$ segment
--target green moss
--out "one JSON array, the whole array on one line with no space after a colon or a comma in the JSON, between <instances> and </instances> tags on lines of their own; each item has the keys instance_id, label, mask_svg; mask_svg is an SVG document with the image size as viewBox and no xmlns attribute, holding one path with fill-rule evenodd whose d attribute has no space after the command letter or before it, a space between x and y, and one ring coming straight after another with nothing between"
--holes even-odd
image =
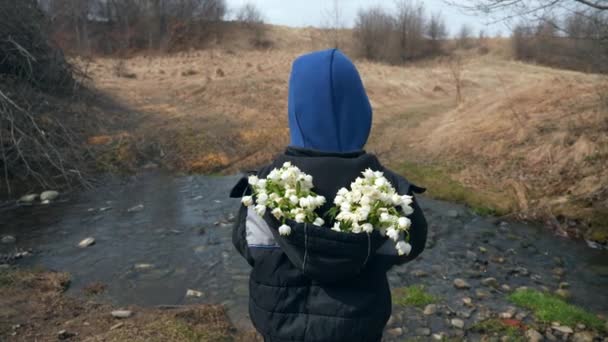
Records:
<instances>
[{"instance_id":1,"label":"green moss","mask_svg":"<svg viewBox=\"0 0 608 342\"><path fill-rule=\"evenodd\" d=\"M427 188L427 193L432 197L443 200L466 204L471 207L473 211L479 215L485 216L490 215L505 215L512 211L514 200L507 194L501 193L497 191L480 191L465 186L455 180L450 176L450 172L447 168L437 165L414 163L406 162L397 169L411 181Z\"/></svg>"},{"instance_id":2,"label":"green moss","mask_svg":"<svg viewBox=\"0 0 608 342\"><path fill-rule=\"evenodd\" d=\"M574 326L580 323L597 330L605 330L603 321L593 314L588 312L581 308L570 304L559 298L550 294L528 289L515 292L508 296L510 301L519 306L527 308L533 311L537 319L544 323L550 323L556 321L569 326Z\"/></svg>"},{"instance_id":3,"label":"green moss","mask_svg":"<svg viewBox=\"0 0 608 342\"><path fill-rule=\"evenodd\" d=\"M472 326L470 330L483 334L490 334L495 335L506 336L508 341L513 342L521 342L525 341L522 331L515 327L506 324L502 321L497 319L490 319L485 321L479 322Z\"/></svg>"},{"instance_id":4,"label":"green moss","mask_svg":"<svg viewBox=\"0 0 608 342\"><path fill-rule=\"evenodd\" d=\"M4 271L0 272L0 288L4 287L8 287L14 284L14 277L12 276L12 272L7 271Z\"/></svg>"},{"instance_id":5,"label":"green moss","mask_svg":"<svg viewBox=\"0 0 608 342\"><path fill-rule=\"evenodd\" d=\"M398 288L393 291L393 301L396 305L405 306L410 306L421 307L438 302L439 298L426 292L426 291L423 285L411 285L413 286Z\"/></svg>"}]
</instances>

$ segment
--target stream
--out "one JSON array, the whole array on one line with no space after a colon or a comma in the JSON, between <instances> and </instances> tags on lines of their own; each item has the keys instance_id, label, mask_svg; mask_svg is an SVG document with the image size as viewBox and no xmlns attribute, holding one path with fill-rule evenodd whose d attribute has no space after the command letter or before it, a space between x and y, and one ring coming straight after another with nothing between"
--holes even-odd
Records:
<instances>
[{"instance_id":1,"label":"stream","mask_svg":"<svg viewBox=\"0 0 608 342\"><path fill-rule=\"evenodd\" d=\"M248 279L249 267L233 248L231 241L231 228L239 202L226 196L239 177L187 176L174 177L154 170L126 179L110 178L104 185L92 190L61 197L49 205L22 206L0 212L0 236L15 236L15 243L0 243L0 255L31 249L33 254L17 261L18 265L37 266L71 273L72 283L68 292L79 297L87 285L98 282L108 286L100 298L118 306L136 305L147 306L205 303L224 304L237 328L250 328L247 311ZM584 243L554 236L541 227L477 216L463 206L419 197L429 223L429 238L426 251L414 262L393 269L388 275L392 287L424 284L429 292L440 297L451 311L447 316L461 317L467 325L483 319L482 311L501 312L509 307L504 294L521 286L554 291L561 287L567 289L571 302L597 313L608 314L608 251L589 249ZM427 316L408 308L395 307L393 315L408 317L394 319L387 329L399 327L400 331L393 331L396 336L419 336L452 330L442 315ZM472 297L481 304L472 309L461 304L464 296ZM482 278L495 277L499 286L490 289L482 284ZM86 248L78 248L78 242L92 236L96 243ZM471 288L457 289L453 284L455 278L463 278ZM185 295L189 289L201 292L201 297Z\"/></svg>"}]
</instances>

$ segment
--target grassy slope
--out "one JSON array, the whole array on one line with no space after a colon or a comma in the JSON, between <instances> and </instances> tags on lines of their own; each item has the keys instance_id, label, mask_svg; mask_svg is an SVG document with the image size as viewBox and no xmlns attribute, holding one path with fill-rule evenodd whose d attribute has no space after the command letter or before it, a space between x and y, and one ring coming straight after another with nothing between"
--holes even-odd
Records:
<instances>
[{"instance_id":1,"label":"grassy slope","mask_svg":"<svg viewBox=\"0 0 608 342\"><path fill-rule=\"evenodd\" d=\"M447 64L438 60L399 67L364 61L357 62L375 111L374 125L368 147L388 164L430 189L430 193L437 197L468 203L481 213L517 213L524 218L568 217L592 227L586 232L598 240L607 240L608 214L608 171L605 167L608 154L608 104L598 76L541 67L507 60L506 41L494 41L490 55L480 56L470 52L464 57L463 73L464 102L455 104L454 84ZM133 79L117 78L112 72L116 60L99 58L91 64L92 75L97 85L147 115L136 132L127 132L142 145L136 150L176 170L191 172L233 172L254 167L270 160L288 141L286 114L287 84L291 61L301 53L327 46L320 30L269 27L269 35L276 47L267 51L253 51L247 47L247 38L237 31L229 33L224 40L206 50L154 58L136 57L126 61L126 68L137 77ZM352 41L345 31L346 51L352 51Z\"/></svg>"}]
</instances>

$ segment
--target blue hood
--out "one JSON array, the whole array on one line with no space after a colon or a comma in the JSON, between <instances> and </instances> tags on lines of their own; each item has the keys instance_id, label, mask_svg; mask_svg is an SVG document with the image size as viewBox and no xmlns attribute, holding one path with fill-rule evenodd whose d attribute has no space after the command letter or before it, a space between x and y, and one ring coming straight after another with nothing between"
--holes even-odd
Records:
<instances>
[{"instance_id":1,"label":"blue hood","mask_svg":"<svg viewBox=\"0 0 608 342\"><path fill-rule=\"evenodd\" d=\"M350 152L362 150L367 141L370 132L372 120L372 109L358 72L353 63L339 50L333 49L303 55L293 62L289 88L289 122L291 141L291 146L329 152Z\"/></svg>"}]
</instances>

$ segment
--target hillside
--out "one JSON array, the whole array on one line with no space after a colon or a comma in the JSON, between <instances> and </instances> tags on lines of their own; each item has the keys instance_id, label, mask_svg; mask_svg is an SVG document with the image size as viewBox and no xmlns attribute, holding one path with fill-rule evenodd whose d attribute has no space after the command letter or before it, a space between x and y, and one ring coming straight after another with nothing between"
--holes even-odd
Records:
<instances>
[{"instance_id":1,"label":"hillside","mask_svg":"<svg viewBox=\"0 0 608 342\"><path fill-rule=\"evenodd\" d=\"M457 103L451 64L444 60L422 62L401 67L356 60L375 110L374 126L368 148L388 164L420 184L428 187L432 196L467 203L480 213L515 214L519 217L545 220L560 233L606 241L608 237L608 136L608 114L607 83L598 76L531 65L509 60L505 41L495 41L489 54L481 56L469 51L462 58L463 102ZM269 26L267 36L274 46L267 50L252 50L248 45L248 34L235 28L205 50L162 56L138 56L122 61L110 58L95 59L87 66L95 85L143 116L136 129L129 131L108 131L90 139L91 144L111 147L113 152L102 157L101 162L110 165L120 164L133 167L151 160L172 169L185 172L230 173L252 168L268 161L288 143L288 133L286 117L287 87L291 61L300 54L326 46L324 32L312 28L300 29ZM344 31L345 52L353 53L350 32Z\"/></svg>"}]
</instances>

